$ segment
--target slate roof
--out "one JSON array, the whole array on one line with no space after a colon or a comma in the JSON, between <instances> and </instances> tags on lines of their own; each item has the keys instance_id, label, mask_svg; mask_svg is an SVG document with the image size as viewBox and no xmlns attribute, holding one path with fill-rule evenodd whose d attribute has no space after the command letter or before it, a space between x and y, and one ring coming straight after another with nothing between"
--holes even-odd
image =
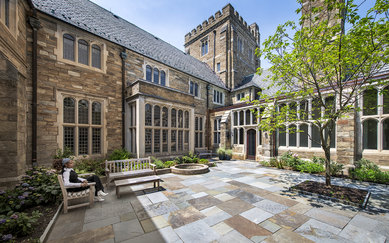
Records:
<instances>
[{"instance_id":1,"label":"slate roof","mask_svg":"<svg viewBox=\"0 0 389 243\"><path fill-rule=\"evenodd\" d=\"M272 75L271 71L267 70L262 71L261 75L253 74L249 75L245 77L240 85L235 87L233 91L236 91L251 87L256 87L261 89L263 93L267 95L271 95L275 93L277 90L274 86L270 88L267 87L273 82L267 77Z\"/></svg>"},{"instance_id":2,"label":"slate roof","mask_svg":"<svg viewBox=\"0 0 389 243\"><path fill-rule=\"evenodd\" d=\"M32 0L35 8L49 15L115 43L174 68L198 78L222 88L227 88L222 81L213 71L208 65L187 54L131 23L115 15L109 11L88 0Z\"/></svg>"}]
</instances>

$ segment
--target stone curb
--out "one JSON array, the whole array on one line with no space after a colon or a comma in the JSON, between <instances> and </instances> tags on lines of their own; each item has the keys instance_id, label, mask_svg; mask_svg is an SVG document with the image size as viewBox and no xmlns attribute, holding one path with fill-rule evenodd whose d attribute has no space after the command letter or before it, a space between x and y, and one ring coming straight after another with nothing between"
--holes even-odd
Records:
<instances>
[{"instance_id":1,"label":"stone curb","mask_svg":"<svg viewBox=\"0 0 389 243\"><path fill-rule=\"evenodd\" d=\"M57 211L54 216L49 223L40 238L40 242L46 242L48 235L57 219L61 211L63 206L63 202L62 201L57 210Z\"/></svg>"},{"instance_id":2,"label":"stone curb","mask_svg":"<svg viewBox=\"0 0 389 243\"><path fill-rule=\"evenodd\" d=\"M363 209L366 208L367 203L370 197L371 193L372 192L368 191L362 204L360 204L344 200L337 198L332 197L319 194L305 191L303 190L290 187L289 190L289 191L293 191L308 195L331 201L340 203L356 207L363 208Z\"/></svg>"}]
</instances>

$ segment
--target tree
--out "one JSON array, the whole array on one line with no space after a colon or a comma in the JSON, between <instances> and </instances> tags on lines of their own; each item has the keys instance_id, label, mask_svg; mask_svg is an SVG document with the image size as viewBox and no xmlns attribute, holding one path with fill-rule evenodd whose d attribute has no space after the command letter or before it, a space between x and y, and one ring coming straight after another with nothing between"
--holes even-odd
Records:
<instances>
[{"instance_id":1,"label":"tree","mask_svg":"<svg viewBox=\"0 0 389 243\"><path fill-rule=\"evenodd\" d=\"M357 98L364 88L374 85L382 85L385 81L374 77L388 64L389 53L387 48L389 39L388 10L389 4L388 0L377 0L372 8L367 11L362 15L358 9L367 3L363 0L358 6L354 0L297 0L301 6L296 12L302 14L298 23L289 21L279 26L274 35L270 36L263 44L263 50L256 50L256 55L265 57L273 65L270 69L272 74L266 78L272 82L268 88L277 91L270 95L261 94L261 99L253 101L254 105L261 106L264 111L258 127L271 133L285 129L285 125L303 120L318 128L320 136L317 142L324 151L326 161L325 165L326 185L331 186L330 163L331 159L330 150L331 139L337 120L344 118L352 112L360 109L357 105ZM312 110L307 110L308 105L302 106L306 109L297 110L294 101L312 99ZM289 133L298 132L293 125ZM290 105L283 105L285 101L291 101ZM258 75L263 71L258 69Z\"/></svg>"}]
</instances>

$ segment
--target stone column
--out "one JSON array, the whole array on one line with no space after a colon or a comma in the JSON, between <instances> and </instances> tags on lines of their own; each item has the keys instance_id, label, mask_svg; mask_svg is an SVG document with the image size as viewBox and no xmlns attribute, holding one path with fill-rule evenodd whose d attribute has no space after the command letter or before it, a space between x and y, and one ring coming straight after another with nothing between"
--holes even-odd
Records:
<instances>
[{"instance_id":1,"label":"stone column","mask_svg":"<svg viewBox=\"0 0 389 243\"><path fill-rule=\"evenodd\" d=\"M346 164L353 164L354 159L355 155L354 145L355 135L355 123L354 118L352 112L344 118L338 121L336 127L336 151L337 157L336 161L340 163Z\"/></svg>"},{"instance_id":2,"label":"stone column","mask_svg":"<svg viewBox=\"0 0 389 243\"><path fill-rule=\"evenodd\" d=\"M189 140L189 151L194 152L194 148L195 144L194 145L195 131L195 116L194 109L193 107L190 111L190 123Z\"/></svg>"},{"instance_id":3,"label":"stone column","mask_svg":"<svg viewBox=\"0 0 389 243\"><path fill-rule=\"evenodd\" d=\"M136 146L137 154L137 158L141 158L145 156L145 126L144 128L145 122L145 117L144 113L145 109L145 102L143 97L139 97L136 101L136 140L137 148Z\"/></svg>"}]
</instances>

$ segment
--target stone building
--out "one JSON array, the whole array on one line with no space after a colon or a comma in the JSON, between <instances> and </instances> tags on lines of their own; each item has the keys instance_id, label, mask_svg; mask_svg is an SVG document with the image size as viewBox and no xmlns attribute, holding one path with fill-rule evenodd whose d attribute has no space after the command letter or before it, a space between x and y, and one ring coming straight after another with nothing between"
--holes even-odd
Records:
<instances>
[{"instance_id":1,"label":"stone building","mask_svg":"<svg viewBox=\"0 0 389 243\"><path fill-rule=\"evenodd\" d=\"M267 86L264 75L260 76L254 74L260 63L253 53L260 43L259 27L255 23L248 25L233 7L229 4L185 36L185 53L112 13L87 0L0 0L0 96L2 103L0 110L0 186L17 181L26 168L36 165L50 165L57 149L70 148L76 156L103 157L115 149L124 147L138 157L153 156L166 159L200 149L233 148L233 158L258 160L274 156L278 145L279 151L290 150L300 152L308 157L322 152L308 141L303 144L300 134L296 138L296 143L291 142L291 135L286 135L285 144L275 143L267 133L258 130L256 117L250 111L251 107L240 99L246 97L250 100L258 98L258 92ZM389 165L387 111L379 108L376 114L360 118L369 130L368 137L376 129L376 143L363 151L363 155L382 165ZM355 130L360 124L351 118L338 122L334 154L347 153L350 159L354 157ZM377 93L379 105L388 99ZM369 142L375 137L360 138Z\"/></svg>"}]
</instances>

